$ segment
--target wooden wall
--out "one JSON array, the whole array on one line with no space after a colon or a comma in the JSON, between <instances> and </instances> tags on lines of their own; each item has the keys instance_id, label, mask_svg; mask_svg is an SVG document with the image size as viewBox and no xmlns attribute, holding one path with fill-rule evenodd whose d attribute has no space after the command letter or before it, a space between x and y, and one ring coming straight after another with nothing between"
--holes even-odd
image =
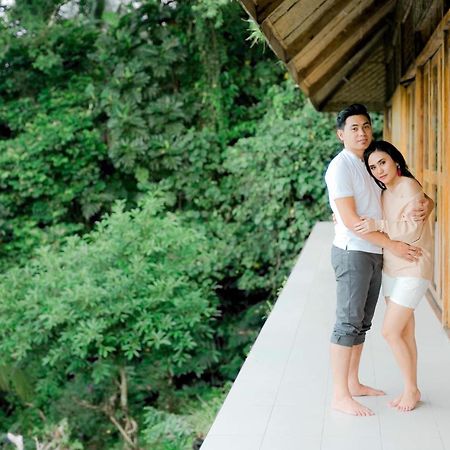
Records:
<instances>
[{"instance_id":1,"label":"wooden wall","mask_svg":"<svg viewBox=\"0 0 450 450\"><path fill-rule=\"evenodd\" d=\"M417 57L422 53L425 47L444 16L445 16L450 6L450 2L445 0L398 0L396 7L395 16L393 25L387 35L385 44L386 52L387 74L387 99L391 98L400 83L404 82L411 78L415 69Z\"/></svg>"},{"instance_id":2,"label":"wooden wall","mask_svg":"<svg viewBox=\"0 0 450 450\"><path fill-rule=\"evenodd\" d=\"M409 68L408 78L398 85L388 103L385 112L385 137L396 145L405 155L410 168L422 184L426 192L435 202L436 207L433 216L435 227L435 266L433 282L429 294L430 300L436 308L444 326L450 327L450 178L450 21L450 10L436 28L422 51L415 60L414 66Z\"/></svg>"}]
</instances>

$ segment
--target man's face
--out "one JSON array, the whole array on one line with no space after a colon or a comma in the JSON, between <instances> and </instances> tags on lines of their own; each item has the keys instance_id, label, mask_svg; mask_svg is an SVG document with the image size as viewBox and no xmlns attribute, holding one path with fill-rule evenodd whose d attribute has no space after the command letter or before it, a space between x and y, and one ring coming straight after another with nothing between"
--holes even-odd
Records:
<instances>
[{"instance_id":1,"label":"man's face","mask_svg":"<svg viewBox=\"0 0 450 450\"><path fill-rule=\"evenodd\" d=\"M366 116L362 115L354 115L347 118L343 129L338 129L337 134L339 138L344 144L345 148L358 153L362 153L368 147L371 142L373 137L371 124Z\"/></svg>"}]
</instances>

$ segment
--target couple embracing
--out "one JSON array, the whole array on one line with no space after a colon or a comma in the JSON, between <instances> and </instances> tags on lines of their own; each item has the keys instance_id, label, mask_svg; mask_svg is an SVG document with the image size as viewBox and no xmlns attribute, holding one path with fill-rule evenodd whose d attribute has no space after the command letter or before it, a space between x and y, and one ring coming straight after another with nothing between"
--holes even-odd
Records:
<instances>
[{"instance_id":1,"label":"couple embracing","mask_svg":"<svg viewBox=\"0 0 450 450\"><path fill-rule=\"evenodd\" d=\"M358 373L366 332L370 329L381 285L386 303L386 309L382 332L392 351L403 376L404 386L403 392L389 404L401 411L412 411L421 398L417 383L417 350L415 336L414 310L426 292L432 275L432 235L429 217L434 203L425 195L421 186L408 169L403 154L387 141L373 141L371 119L364 105L354 104L341 111L337 116L337 134L345 148L331 161L325 176L330 202L335 218L335 235L331 256L337 284L336 322L331 337L331 362L333 378L333 390L332 407L342 412L358 416L374 415L369 408L353 398L358 396L384 395L383 391L361 384Z\"/></svg>"}]
</instances>

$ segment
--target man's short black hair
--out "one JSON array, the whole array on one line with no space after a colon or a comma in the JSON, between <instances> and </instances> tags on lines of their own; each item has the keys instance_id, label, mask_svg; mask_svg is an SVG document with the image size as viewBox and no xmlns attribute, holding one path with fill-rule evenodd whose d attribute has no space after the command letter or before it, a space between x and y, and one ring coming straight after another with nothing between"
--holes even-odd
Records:
<instances>
[{"instance_id":1,"label":"man's short black hair","mask_svg":"<svg viewBox=\"0 0 450 450\"><path fill-rule=\"evenodd\" d=\"M337 129L344 129L346 119L351 116L357 115L361 115L366 116L371 125L371 119L366 107L364 105L355 103L349 106L339 112L336 119L336 125Z\"/></svg>"}]
</instances>

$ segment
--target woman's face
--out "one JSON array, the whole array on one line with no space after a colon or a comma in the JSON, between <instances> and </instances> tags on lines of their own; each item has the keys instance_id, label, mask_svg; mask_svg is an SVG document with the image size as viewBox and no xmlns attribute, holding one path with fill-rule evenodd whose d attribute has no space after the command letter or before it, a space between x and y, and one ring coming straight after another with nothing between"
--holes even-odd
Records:
<instances>
[{"instance_id":1,"label":"woman's face","mask_svg":"<svg viewBox=\"0 0 450 450\"><path fill-rule=\"evenodd\" d=\"M371 171L375 178L383 183L387 186L392 185L396 180L398 176L397 171L397 166L395 162L390 155L382 151L377 150L370 154L368 159L369 167Z\"/></svg>"}]
</instances>

